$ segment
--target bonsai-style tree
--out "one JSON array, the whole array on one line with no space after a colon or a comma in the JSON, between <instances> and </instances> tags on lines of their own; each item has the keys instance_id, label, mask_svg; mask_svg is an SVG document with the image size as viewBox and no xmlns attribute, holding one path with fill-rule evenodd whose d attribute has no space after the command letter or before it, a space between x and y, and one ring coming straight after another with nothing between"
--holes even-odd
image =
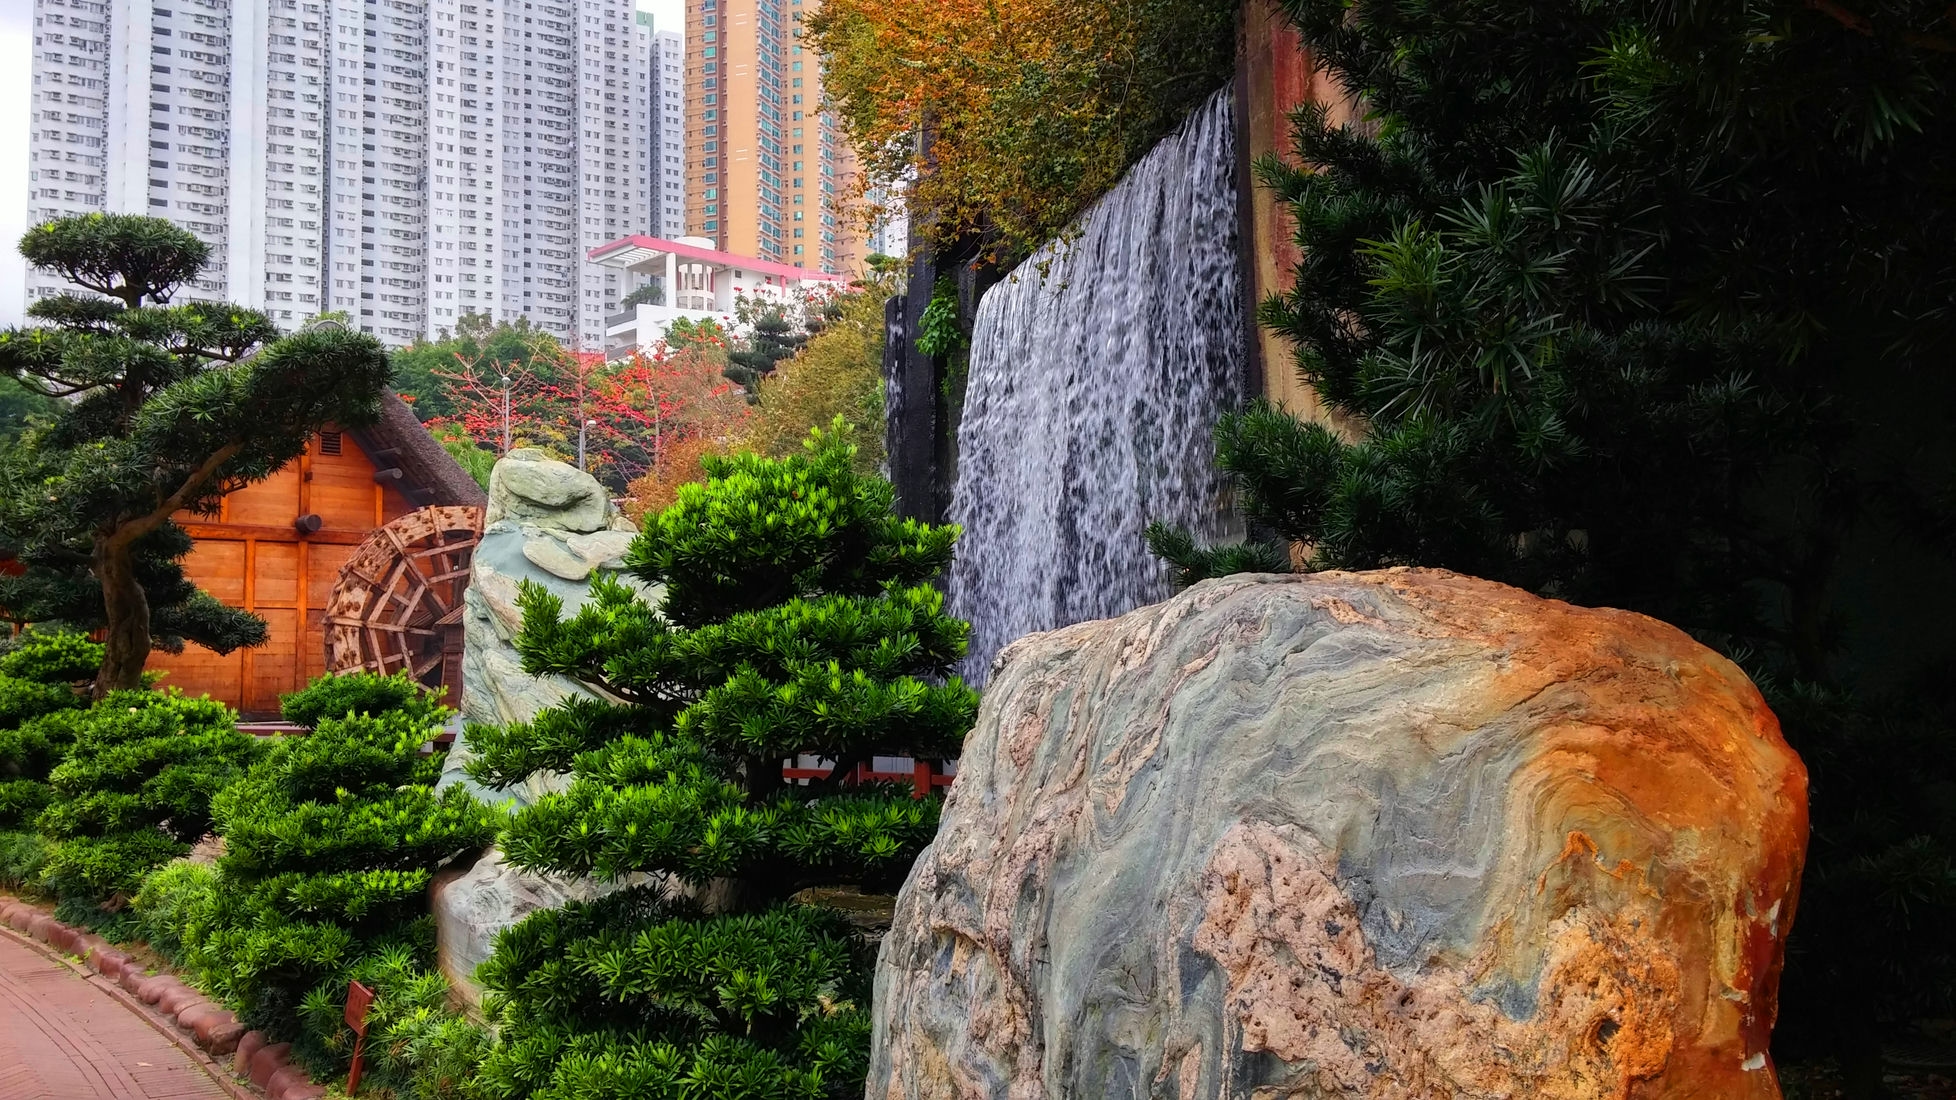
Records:
<instances>
[{"instance_id":1,"label":"bonsai-style tree","mask_svg":"<svg viewBox=\"0 0 1956 1100\"><path fill-rule=\"evenodd\" d=\"M726 377L742 386L752 395L757 393L760 381L770 375L781 361L790 357L807 341L808 335L781 303L743 298L737 305L737 318L749 327L749 333L730 354L725 371Z\"/></svg>"},{"instance_id":2,"label":"bonsai-style tree","mask_svg":"<svg viewBox=\"0 0 1956 1100\"><path fill-rule=\"evenodd\" d=\"M832 434L814 433L805 454L780 460L746 455L705 460L709 481L683 486L675 506L650 519L628 558L633 574L665 591L656 610L615 580L594 582L590 602L566 620L556 598L533 586L522 594L525 627L517 642L528 672L572 674L619 702L575 701L508 730L470 729L477 779L506 786L541 768L572 772L572 784L516 815L503 841L508 860L527 869L618 880L645 873L654 879L594 903L538 913L504 933L477 977L500 998L499 1042L484 1064L481 1083L489 1097L683 1095L801 1097L860 1095L866 1070L870 961L867 945L803 891L822 886L893 890L935 830L940 800L899 787L843 787L842 778L873 755L954 756L975 715L976 694L955 679L937 681L964 653L968 624L949 618L931 579L947 565L957 530L893 518L890 485L856 473L840 421ZM786 781L782 764L807 754L834 762L829 780Z\"/></svg>"},{"instance_id":3,"label":"bonsai-style tree","mask_svg":"<svg viewBox=\"0 0 1956 1100\"><path fill-rule=\"evenodd\" d=\"M5 593L12 615L103 627L106 649L94 694L135 687L156 638L193 640L219 652L265 640L263 621L220 605L184 581L178 563L190 545L171 517L178 513L213 514L224 494L265 478L302 452L311 433L327 422L354 428L377 420L379 394L389 378L388 360L376 340L332 326L285 336L259 311L221 304L166 304L206 264L208 246L165 220L127 215L89 215L46 222L25 234L19 248L34 267L58 273L89 294L64 294L33 303L29 313L46 324L0 333L0 371L49 396L69 399L52 424L24 435L0 473L0 536L29 568L28 577Z\"/></svg>"},{"instance_id":4,"label":"bonsai-style tree","mask_svg":"<svg viewBox=\"0 0 1956 1100\"><path fill-rule=\"evenodd\" d=\"M490 844L500 815L456 787L434 792L443 757L419 752L451 713L404 674L325 676L282 700L286 719L313 727L309 735L280 738L245 772L211 799L211 819L225 846L210 880L207 900L174 936L184 962L240 1013L246 1024L295 1045L297 1053L313 1067L341 1070L350 1051L339 1043L347 981L375 957L395 950L426 971L434 967L427 894L434 868L457 854Z\"/></svg>"},{"instance_id":5,"label":"bonsai-style tree","mask_svg":"<svg viewBox=\"0 0 1956 1100\"><path fill-rule=\"evenodd\" d=\"M77 634L24 634L15 649L0 659L0 830L32 828L38 815L55 797L46 781L50 771L64 760L73 740L76 715L68 714L86 704L76 686L91 683L99 666L102 647Z\"/></svg>"}]
</instances>

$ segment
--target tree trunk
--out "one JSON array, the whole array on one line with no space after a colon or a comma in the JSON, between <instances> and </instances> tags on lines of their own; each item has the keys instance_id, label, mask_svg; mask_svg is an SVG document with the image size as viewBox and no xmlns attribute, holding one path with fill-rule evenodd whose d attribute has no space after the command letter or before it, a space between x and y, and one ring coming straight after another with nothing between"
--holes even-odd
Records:
<instances>
[{"instance_id":1,"label":"tree trunk","mask_svg":"<svg viewBox=\"0 0 1956 1100\"><path fill-rule=\"evenodd\" d=\"M107 623L104 659L94 685L93 697L98 700L114 689L140 688L142 673L151 647L150 610L145 592L135 575L132 549L129 544L98 537L93 550L93 570L102 588Z\"/></svg>"}]
</instances>

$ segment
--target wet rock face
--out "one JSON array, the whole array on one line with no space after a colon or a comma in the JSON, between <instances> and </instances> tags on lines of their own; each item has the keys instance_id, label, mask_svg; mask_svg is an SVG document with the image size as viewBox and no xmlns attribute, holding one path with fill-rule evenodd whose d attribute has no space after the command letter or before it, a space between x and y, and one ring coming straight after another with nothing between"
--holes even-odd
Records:
<instances>
[{"instance_id":1,"label":"wet rock face","mask_svg":"<svg viewBox=\"0 0 1956 1100\"><path fill-rule=\"evenodd\" d=\"M1780 1095L1767 1053L1784 938L1791 924L1806 833L1805 773L1757 692L1736 667L1663 623L1623 612L1581 609L1441 571L1399 571L1209 581L1159 606L1020 640L1000 656L937 838L904 887L878 966L870 1097L1365 1097L1374 1100L1635 1097L1767 1098Z\"/></svg>"}]
</instances>

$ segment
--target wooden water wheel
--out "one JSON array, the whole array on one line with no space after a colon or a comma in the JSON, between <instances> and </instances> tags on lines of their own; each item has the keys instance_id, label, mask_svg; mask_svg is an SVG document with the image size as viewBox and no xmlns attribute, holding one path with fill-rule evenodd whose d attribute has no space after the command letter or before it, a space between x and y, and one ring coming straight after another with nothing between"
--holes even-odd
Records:
<instances>
[{"instance_id":1,"label":"wooden water wheel","mask_svg":"<svg viewBox=\"0 0 1956 1100\"><path fill-rule=\"evenodd\" d=\"M336 673L363 669L387 674L403 670L430 687L447 685L449 705L459 702L462 601L483 520L483 509L465 506L433 506L404 515L372 531L340 571L325 614L327 667Z\"/></svg>"}]
</instances>

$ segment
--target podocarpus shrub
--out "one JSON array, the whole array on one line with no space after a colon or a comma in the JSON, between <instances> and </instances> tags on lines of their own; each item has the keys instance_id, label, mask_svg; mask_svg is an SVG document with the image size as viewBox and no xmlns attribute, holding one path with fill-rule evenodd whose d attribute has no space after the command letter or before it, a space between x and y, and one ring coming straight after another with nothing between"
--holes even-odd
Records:
<instances>
[{"instance_id":1,"label":"podocarpus shrub","mask_svg":"<svg viewBox=\"0 0 1956 1100\"><path fill-rule=\"evenodd\" d=\"M486 1097L599 1098L650 1096L810 1097L860 1094L867 1064L870 952L831 911L794 899L810 886L895 887L936 829L939 798L914 799L908 787L843 789L839 777L873 755L953 756L976 711L976 694L954 679L935 683L964 652L968 626L943 614L943 596L928 583L948 563L957 530L893 518L889 484L855 472L841 423L795 458L709 458L707 483L684 486L675 505L648 523L627 560L639 579L668 586L657 611L614 580L594 583L589 603L565 621L559 600L534 586L523 591L524 627L517 644L528 672L573 674L625 702L576 701L506 730L471 729L477 779L507 785L538 769L571 770L572 784L517 815L503 841L508 860L527 869L614 879L645 872L656 879L589 904L537 913L505 932L479 973L500 1030L476 1084ZM782 779L782 762L803 753L835 760L835 779L804 786ZM660 886L687 885L701 901L674 901Z\"/></svg>"},{"instance_id":2,"label":"podocarpus shrub","mask_svg":"<svg viewBox=\"0 0 1956 1100\"><path fill-rule=\"evenodd\" d=\"M310 735L282 738L258 762L214 799L211 812L226 847L213 873L175 870L159 875L135 901L155 946L175 953L209 990L235 1007L248 1025L295 1044L297 1054L317 1070L338 1070L346 1054L336 1013L344 1003L347 982L377 957L399 958L427 970L434 948L426 898L433 869L456 854L488 845L500 816L455 787L438 796L431 787L441 763L418 752L449 713L406 678L357 674L323 679L286 700L285 715L317 722Z\"/></svg>"},{"instance_id":3,"label":"podocarpus shrub","mask_svg":"<svg viewBox=\"0 0 1956 1100\"><path fill-rule=\"evenodd\" d=\"M188 699L179 692L115 691L71 720L75 739L66 760L48 775L55 799L36 819L40 831L58 842L42 874L42 883L67 903L98 903L134 895L147 873L185 851L211 830L211 798L262 752L260 744L236 729L234 712L209 698Z\"/></svg>"},{"instance_id":4,"label":"podocarpus shrub","mask_svg":"<svg viewBox=\"0 0 1956 1100\"><path fill-rule=\"evenodd\" d=\"M40 812L54 800L46 781L49 772L64 758L74 738L75 710L86 705L86 697L76 686L92 679L101 661L102 647L75 633L27 633L0 661L0 830L30 829Z\"/></svg>"}]
</instances>

